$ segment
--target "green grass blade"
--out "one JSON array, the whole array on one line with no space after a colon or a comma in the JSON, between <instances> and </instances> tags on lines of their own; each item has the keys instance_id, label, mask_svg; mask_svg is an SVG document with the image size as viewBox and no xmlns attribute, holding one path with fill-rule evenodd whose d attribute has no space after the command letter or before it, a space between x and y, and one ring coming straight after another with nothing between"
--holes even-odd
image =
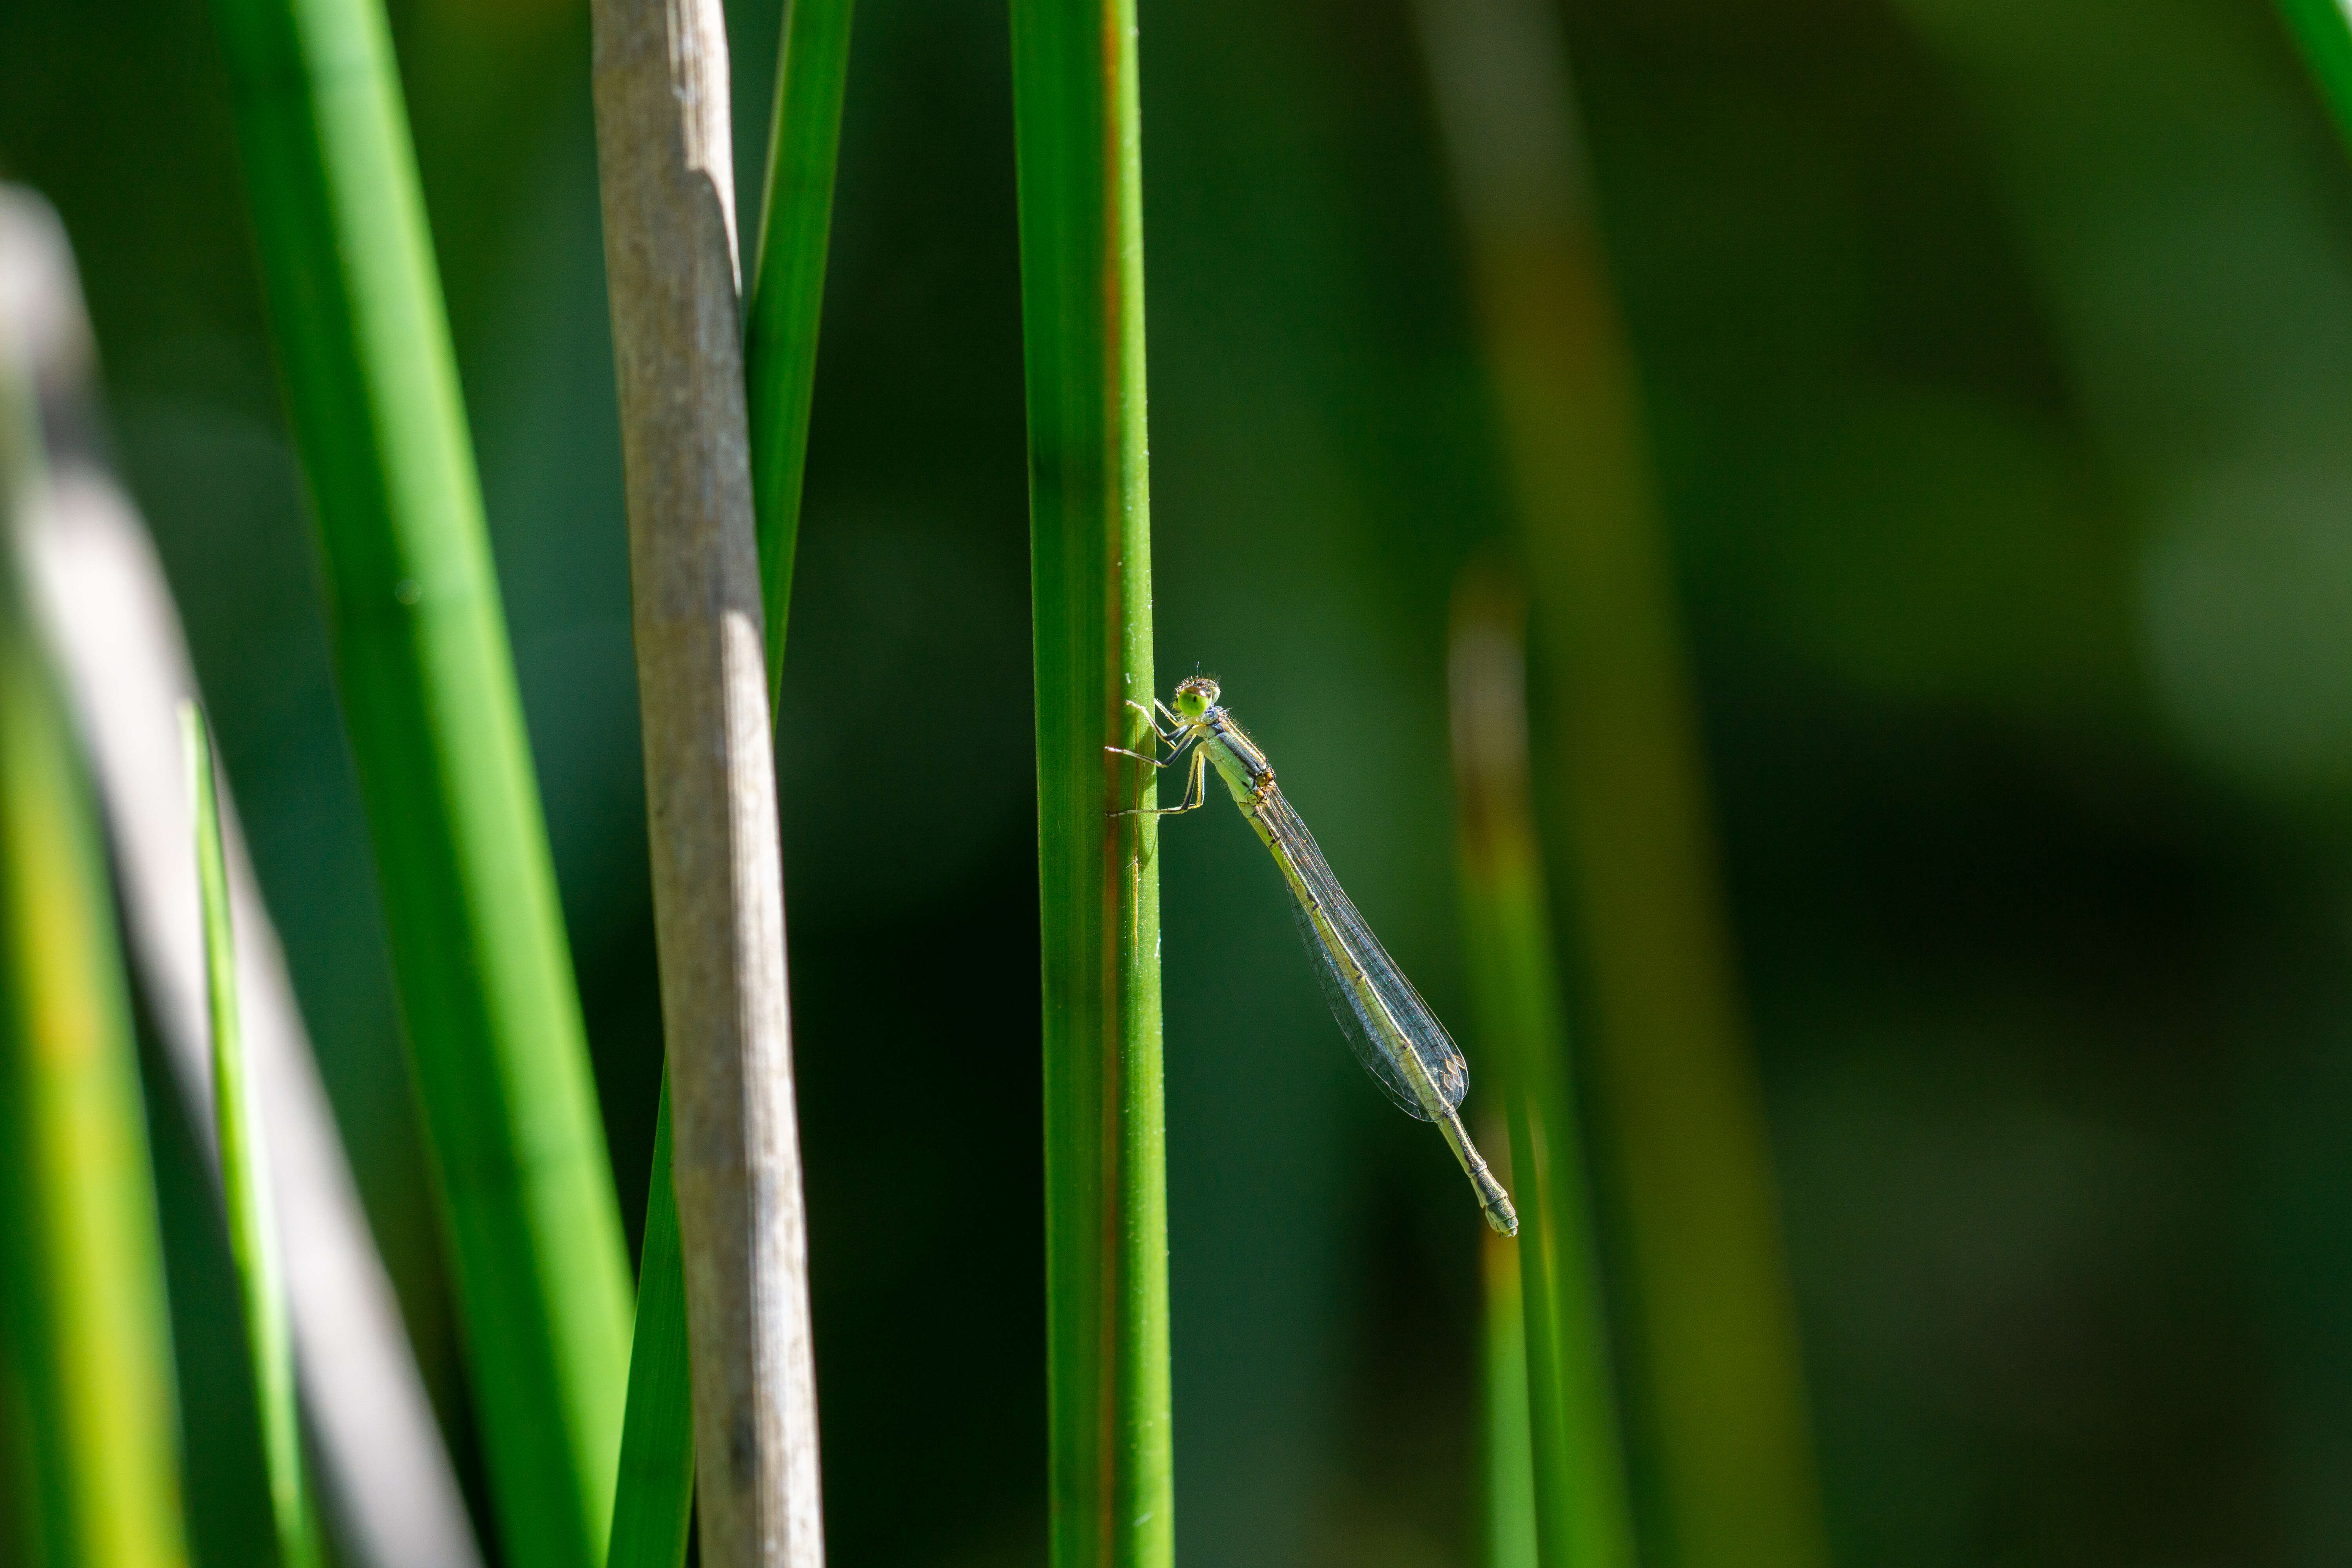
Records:
<instances>
[{"instance_id":1,"label":"green grass blade","mask_svg":"<svg viewBox=\"0 0 2352 1568\"><path fill-rule=\"evenodd\" d=\"M1482 1237L1484 1321L1482 1374L1485 1426L1481 1458L1485 1513L1485 1561L1487 1568L1540 1568L1535 1495L1523 1296L1519 1251L1533 1228L1523 1208L1520 1236L1516 1241L1490 1232Z\"/></svg>"},{"instance_id":2,"label":"green grass blade","mask_svg":"<svg viewBox=\"0 0 2352 1568\"><path fill-rule=\"evenodd\" d=\"M759 245L747 311L745 369L755 517L763 593L771 704L778 700L802 495L854 0L788 0L780 49Z\"/></svg>"},{"instance_id":3,"label":"green grass blade","mask_svg":"<svg viewBox=\"0 0 2352 1568\"><path fill-rule=\"evenodd\" d=\"M278 356L320 528L341 699L371 825L406 1030L448 1224L463 1325L500 1535L514 1568L576 1568L599 1562L607 1540L630 1331L625 1255L435 264L380 0L215 0Z\"/></svg>"},{"instance_id":4,"label":"green grass blade","mask_svg":"<svg viewBox=\"0 0 2352 1568\"><path fill-rule=\"evenodd\" d=\"M2278 0L2282 12L2318 84L2348 149L2352 149L2352 0Z\"/></svg>"},{"instance_id":5,"label":"green grass blade","mask_svg":"<svg viewBox=\"0 0 2352 1568\"><path fill-rule=\"evenodd\" d=\"M1565 1013L1557 975L1548 899L1529 801L1519 603L1506 584L1475 565L1456 590L1451 656L1454 732L1461 829L1465 926L1476 1016L1505 1103L1514 1192L1522 1219L1516 1272L1523 1293L1525 1393L1536 1530L1547 1568L1632 1568L1634 1544L1580 1124L1568 1065Z\"/></svg>"},{"instance_id":6,"label":"green grass blade","mask_svg":"<svg viewBox=\"0 0 2352 1568\"><path fill-rule=\"evenodd\" d=\"M1132 0L1014 0L1011 9L1030 467L1045 1050L1051 1552L1056 1568L1170 1563L1173 1544L1157 837L1151 818L1110 814L1156 796L1136 763L1105 754L1109 743L1139 749L1149 731L1128 703L1153 698L1136 43Z\"/></svg>"},{"instance_id":7,"label":"green grass blade","mask_svg":"<svg viewBox=\"0 0 2352 1568\"><path fill-rule=\"evenodd\" d=\"M0 1341L11 1356L22 1488L4 1514L20 1532L18 1560L45 1568L176 1568L187 1560L181 1514L173 1383L157 1214L123 968L99 829L61 695L36 637L16 551L24 509L40 503L43 466L29 391L11 344L0 341Z\"/></svg>"},{"instance_id":8,"label":"green grass blade","mask_svg":"<svg viewBox=\"0 0 2352 1568\"><path fill-rule=\"evenodd\" d=\"M625 1418L607 1568L677 1568L685 1562L691 1513L694 1464L690 1374L683 1269L672 1163L672 1126L668 1082L665 1075L657 1114Z\"/></svg>"},{"instance_id":9,"label":"green grass blade","mask_svg":"<svg viewBox=\"0 0 2352 1568\"><path fill-rule=\"evenodd\" d=\"M312 1568L317 1561L304 1468L293 1348L271 1190L266 1130L240 1023L235 942L212 749L205 721L194 702L183 702L181 715L190 773L212 1059L215 1124L227 1237L236 1273L263 1445L264 1465L281 1568Z\"/></svg>"}]
</instances>

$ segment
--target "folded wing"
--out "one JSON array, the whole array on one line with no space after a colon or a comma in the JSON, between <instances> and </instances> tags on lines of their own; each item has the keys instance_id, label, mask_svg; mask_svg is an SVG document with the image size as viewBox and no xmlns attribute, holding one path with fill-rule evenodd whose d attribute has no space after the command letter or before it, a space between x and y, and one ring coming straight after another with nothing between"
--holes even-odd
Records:
<instances>
[{"instance_id":1,"label":"folded wing","mask_svg":"<svg viewBox=\"0 0 2352 1568\"><path fill-rule=\"evenodd\" d=\"M1360 1063L1402 1110L1425 1121L1459 1105L1467 1088L1464 1056L1410 982L1395 965L1340 886L1303 822L1276 788L1270 787L1254 813L1278 849L1302 942L1335 1017Z\"/></svg>"}]
</instances>

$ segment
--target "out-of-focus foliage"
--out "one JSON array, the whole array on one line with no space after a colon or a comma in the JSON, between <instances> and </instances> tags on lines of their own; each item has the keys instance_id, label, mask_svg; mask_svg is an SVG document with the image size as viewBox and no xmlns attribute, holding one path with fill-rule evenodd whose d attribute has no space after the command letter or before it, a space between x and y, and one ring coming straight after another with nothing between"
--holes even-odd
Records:
<instances>
[{"instance_id":1,"label":"out-of-focus foliage","mask_svg":"<svg viewBox=\"0 0 2352 1568\"><path fill-rule=\"evenodd\" d=\"M8 1467L0 1479L0 1552L64 1568L133 1561L176 1568L187 1561L153 1171L142 1112L130 1002L95 806L76 749L73 721L40 632L38 601L26 581L32 511L52 504L27 345L12 334L0 338L0 1436Z\"/></svg>"},{"instance_id":2,"label":"out-of-focus foliage","mask_svg":"<svg viewBox=\"0 0 2352 1568\"><path fill-rule=\"evenodd\" d=\"M583 1019L458 376L388 17L378 0L221 0L214 8L272 351L313 517L346 742L360 778L410 1066L425 1130L499 1539L511 1568L596 1568L609 1532L629 1348L629 1280Z\"/></svg>"},{"instance_id":3,"label":"out-of-focus foliage","mask_svg":"<svg viewBox=\"0 0 2352 1568\"><path fill-rule=\"evenodd\" d=\"M1565 5L1590 155L1642 374L1697 679L1748 1002L1761 1052L1838 1560L1850 1563L2316 1564L2352 1551L2352 173L2308 76L2268 7L2224 0L1572 0ZM1044 1535L1040 1192L1024 480L1007 38L1001 5L866 0L851 69L782 734L829 1531L844 1563L1034 1562ZM1457 953L1442 674L1446 587L1474 545L1503 531L1499 479L1456 235L1414 37L1402 4L1141 4L1160 663L1164 680L1202 661L1281 766L1336 868L1438 1013L1467 1018ZM0 172L39 186L60 207L85 269L116 416L116 449L163 546L234 781L373 1213L464 1455L468 1432L400 1061L364 837L332 705L299 484L263 344L217 67L199 6L121 0L0 9ZM1465 1562L1475 1546L1476 1218L1442 1151L1382 1103L1340 1048L1289 931L1281 891L1240 824L1204 811L1162 838L1180 1552L1202 1563ZM624 1199L634 1206L648 1157L658 1069L626 586L580 6L418 0L393 9ZM155 1096L185 1419L246 1435L216 1238L176 1112ZM199 1556L256 1551L257 1464L247 1436L188 1454ZM756 176L773 8L736 7L740 171Z\"/></svg>"},{"instance_id":4,"label":"out-of-focus foliage","mask_svg":"<svg viewBox=\"0 0 2352 1568\"><path fill-rule=\"evenodd\" d=\"M2300 46L2319 89L2331 105L2348 148L2352 148L2352 10L2340 0L2280 0L2279 10Z\"/></svg>"}]
</instances>

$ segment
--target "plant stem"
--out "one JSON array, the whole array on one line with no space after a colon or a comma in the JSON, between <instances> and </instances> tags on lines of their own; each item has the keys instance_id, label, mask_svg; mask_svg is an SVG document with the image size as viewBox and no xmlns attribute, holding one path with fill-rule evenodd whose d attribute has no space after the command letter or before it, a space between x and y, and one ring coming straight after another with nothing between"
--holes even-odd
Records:
<instances>
[{"instance_id":1,"label":"plant stem","mask_svg":"<svg viewBox=\"0 0 2352 1568\"><path fill-rule=\"evenodd\" d=\"M1531 1233L1524 1207L1519 1238L1507 1238L1490 1231L1481 1236L1482 1279L1485 1316L1482 1363L1485 1428L1482 1457L1482 1479L1486 1500L1484 1545L1486 1568L1541 1568L1531 1443L1524 1295L1518 1251Z\"/></svg>"},{"instance_id":2,"label":"plant stem","mask_svg":"<svg viewBox=\"0 0 2352 1568\"><path fill-rule=\"evenodd\" d=\"M780 701L783 651L799 521L853 0L789 0L780 52L758 260L749 305L744 354L751 468L766 637L768 695L772 718ZM686 1313L671 1157L671 1112L667 1076L658 1115L614 1524L612 1568L678 1568L686 1549L694 1473Z\"/></svg>"},{"instance_id":3,"label":"plant stem","mask_svg":"<svg viewBox=\"0 0 2352 1568\"><path fill-rule=\"evenodd\" d=\"M280 1568L310 1568L317 1561L304 1469L291 1338L270 1178L266 1126L240 1022L236 955L211 741L201 710L194 701L183 701L181 714L189 775L212 1051L214 1114L226 1230L238 1287Z\"/></svg>"},{"instance_id":4,"label":"plant stem","mask_svg":"<svg viewBox=\"0 0 2352 1568\"><path fill-rule=\"evenodd\" d=\"M341 691L372 829L406 1030L453 1242L460 1309L501 1533L515 1568L575 1568L601 1562L608 1532L628 1336L627 1272L613 1184L454 363L387 28L379 0L216 0L280 367L320 530Z\"/></svg>"},{"instance_id":5,"label":"plant stem","mask_svg":"<svg viewBox=\"0 0 2352 1568\"><path fill-rule=\"evenodd\" d=\"M1523 1291L1525 1388L1537 1534L1549 1568L1631 1568L1634 1545L1579 1119L1569 1068L1565 1013L1557 976L1549 908L1530 799L1524 695L1521 601L1491 570L1473 565L1456 589L1450 658L1454 733L1462 845L1465 922L1475 1007L1505 1100L1513 1184L1522 1221L1515 1274Z\"/></svg>"},{"instance_id":6,"label":"plant stem","mask_svg":"<svg viewBox=\"0 0 2352 1568\"><path fill-rule=\"evenodd\" d=\"M702 1560L709 1568L814 1567L823 1556L805 1233L787 1005L782 892L760 575L754 533L734 239L726 40L718 0L596 0L592 9L599 165L628 500L635 636L645 734L655 903L670 1090L675 1111L674 1182L685 1276L698 1453Z\"/></svg>"},{"instance_id":7,"label":"plant stem","mask_svg":"<svg viewBox=\"0 0 2352 1568\"><path fill-rule=\"evenodd\" d=\"M1150 732L1131 703L1153 700L1137 57L1132 0L1013 0L1012 26L1030 462L1044 1022L1052 1563L1058 1568L1169 1564L1173 1547L1157 834L1150 816L1117 814L1157 799L1148 771L1104 748L1144 749Z\"/></svg>"},{"instance_id":8,"label":"plant stem","mask_svg":"<svg viewBox=\"0 0 2352 1568\"><path fill-rule=\"evenodd\" d=\"M2352 0L2278 0L2282 12L2318 84L2348 149L2352 149Z\"/></svg>"},{"instance_id":9,"label":"plant stem","mask_svg":"<svg viewBox=\"0 0 2352 1568\"><path fill-rule=\"evenodd\" d=\"M99 832L64 706L36 637L17 562L26 511L46 500L32 394L12 343L0 338L0 1342L11 1356L23 1493L7 1511L26 1533L11 1556L57 1568L175 1568L187 1561L181 1518L172 1367L159 1231L126 988Z\"/></svg>"},{"instance_id":10,"label":"plant stem","mask_svg":"<svg viewBox=\"0 0 2352 1568\"><path fill-rule=\"evenodd\" d=\"M767 640L768 680L772 707L778 700L800 514L854 0L788 0L780 48L760 236L747 314L744 354L753 494Z\"/></svg>"}]
</instances>

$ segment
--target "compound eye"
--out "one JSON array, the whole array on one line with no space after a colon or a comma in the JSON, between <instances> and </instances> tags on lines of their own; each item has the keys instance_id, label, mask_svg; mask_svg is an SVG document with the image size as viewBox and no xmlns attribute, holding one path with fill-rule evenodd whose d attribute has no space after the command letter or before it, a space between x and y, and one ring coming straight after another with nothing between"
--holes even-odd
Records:
<instances>
[{"instance_id":1,"label":"compound eye","mask_svg":"<svg viewBox=\"0 0 2352 1568\"><path fill-rule=\"evenodd\" d=\"M1219 688L1215 680L1205 678L1193 678L1181 682L1176 689L1174 707L1178 713L1188 720L1200 718L1214 704L1219 694Z\"/></svg>"}]
</instances>

